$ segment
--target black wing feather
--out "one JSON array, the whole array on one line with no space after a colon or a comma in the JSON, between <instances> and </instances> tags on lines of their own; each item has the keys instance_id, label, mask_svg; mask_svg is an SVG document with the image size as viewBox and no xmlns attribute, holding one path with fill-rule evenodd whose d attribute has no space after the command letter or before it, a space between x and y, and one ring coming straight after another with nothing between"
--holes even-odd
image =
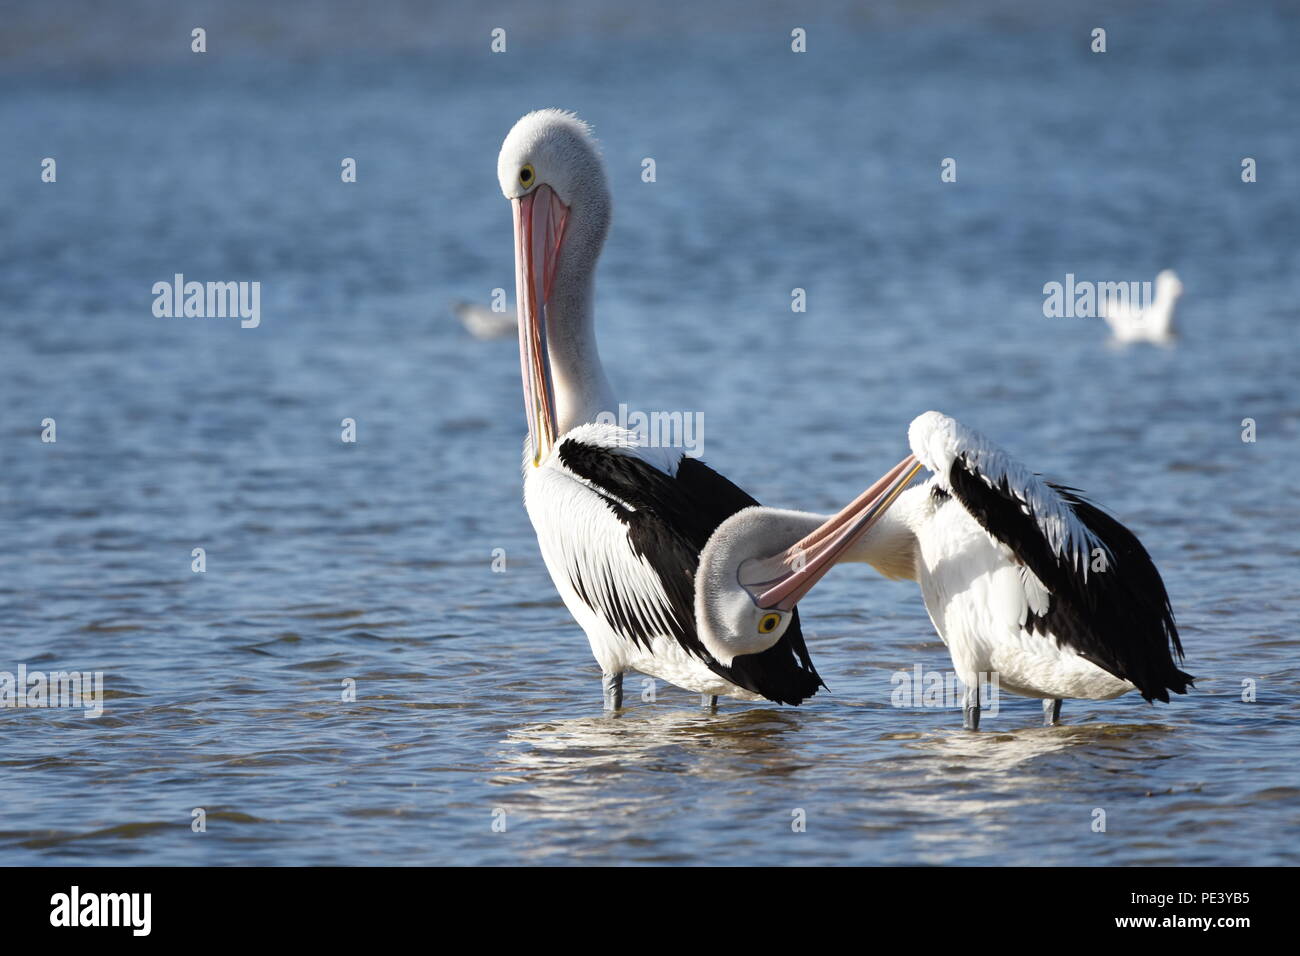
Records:
<instances>
[{"instance_id":1,"label":"black wing feather","mask_svg":"<svg viewBox=\"0 0 1300 956\"><path fill-rule=\"evenodd\" d=\"M759 502L696 458L682 457L674 477L634 456L568 439L559 446L559 459L570 471L590 482L603 496L614 515L628 528L628 537L634 552L648 561L658 575L675 616L674 638L718 675L739 686L777 702L796 705L814 694L823 684L810 659L796 613L781 640L763 653L737 656L730 667L723 666L706 650L696 630L694 602L695 576L701 551L718 525L735 513ZM599 609L613 629L648 648L652 636L638 615L618 601L613 608L589 600L580 580L572 581L586 603Z\"/></svg>"},{"instance_id":2,"label":"black wing feather","mask_svg":"<svg viewBox=\"0 0 1300 956\"><path fill-rule=\"evenodd\" d=\"M1137 537L1121 523L1080 496L1074 489L1046 482L1109 551L1105 570L1093 570L1085 576L1070 559L1056 554L1020 498L1013 493L1006 479L991 487L983 477L968 470L965 460L959 456L950 468L949 485L967 512L991 535L1009 548L1050 592L1049 609L1041 616L1031 613L1025 626L1033 633L1053 634L1058 642L1116 676L1134 684L1145 699L1169 702L1169 691L1185 694L1194 679L1176 666L1173 653L1182 661L1183 653L1167 591L1157 569Z\"/></svg>"}]
</instances>

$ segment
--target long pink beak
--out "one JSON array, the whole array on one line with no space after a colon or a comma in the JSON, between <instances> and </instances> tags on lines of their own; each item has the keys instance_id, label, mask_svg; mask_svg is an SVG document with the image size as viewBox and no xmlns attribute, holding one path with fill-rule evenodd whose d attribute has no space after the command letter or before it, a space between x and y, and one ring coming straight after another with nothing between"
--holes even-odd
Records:
<instances>
[{"instance_id":1,"label":"long pink beak","mask_svg":"<svg viewBox=\"0 0 1300 956\"><path fill-rule=\"evenodd\" d=\"M526 195L512 200L515 243L516 287L522 381L534 466L543 462L557 438L556 406L547 345L547 308L567 222L568 210L549 186L542 184Z\"/></svg>"},{"instance_id":2,"label":"long pink beak","mask_svg":"<svg viewBox=\"0 0 1300 956\"><path fill-rule=\"evenodd\" d=\"M751 559L740 566L740 582L760 608L790 611L835 564L880 518L923 467L913 455L909 455L846 507L803 539L781 553L762 559Z\"/></svg>"}]
</instances>

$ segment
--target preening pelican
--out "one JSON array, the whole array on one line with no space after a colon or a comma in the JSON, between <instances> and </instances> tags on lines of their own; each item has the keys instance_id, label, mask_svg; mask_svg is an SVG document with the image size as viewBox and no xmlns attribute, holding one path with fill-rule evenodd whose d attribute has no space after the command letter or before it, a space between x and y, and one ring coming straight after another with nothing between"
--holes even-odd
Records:
<instances>
[{"instance_id":1,"label":"preening pelican","mask_svg":"<svg viewBox=\"0 0 1300 956\"><path fill-rule=\"evenodd\" d=\"M1127 344L1145 342L1162 345L1171 345L1176 339L1174 320L1175 305L1183 292L1182 283L1173 270L1163 270L1156 277L1154 298L1144 310L1132 302L1112 301L1104 297L1099 304L1101 314L1112 330L1112 341L1116 344Z\"/></svg>"},{"instance_id":2,"label":"preening pelican","mask_svg":"<svg viewBox=\"0 0 1300 956\"><path fill-rule=\"evenodd\" d=\"M724 663L707 650L696 615L695 578L700 550L723 519L757 503L736 485L679 449L650 447L638 434L598 420L617 407L599 357L593 326L593 277L610 219L611 202L602 163L588 126L571 113L546 109L523 116L505 138L498 160L499 183L513 209L520 355L528 433L524 455L524 500L547 568L567 608L585 632L603 674L605 707L621 707L623 673L634 669L704 695L799 704L823 685L810 659L792 603L783 627L759 652L728 654ZM796 593L815 568L830 567L853 541L840 533L809 549L808 565L783 572L791 593ZM873 499L846 517L854 531L864 532L882 511Z\"/></svg>"},{"instance_id":3,"label":"preening pelican","mask_svg":"<svg viewBox=\"0 0 1300 956\"><path fill-rule=\"evenodd\" d=\"M917 580L932 624L949 649L956 673L965 686L964 727L979 729L981 675L997 675L999 688L1043 700L1045 724L1058 723L1062 698L1112 699L1136 688L1147 701L1169 701L1169 692L1185 693L1194 679L1174 665L1184 655L1164 583L1144 548L1131 531L1069 489L1040 479L978 433L933 410L913 420L908 437L915 460L934 474L929 481L900 493L892 507L882 500L873 524L840 554L838 560L867 562L887 578ZM697 575L701 620L717 623L701 632L713 658L725 664L733 644L717 634L741 633L754 615L780 612L781 579L806 548L816 548L836 520L805 512L750 507L721 523L703 550ZM762 652L762 640L738 645L747 653ZM782 616L768 634L777 636L786 622ZM881 496L879 484L865 495Z\"/></svg>"}]
</instances>

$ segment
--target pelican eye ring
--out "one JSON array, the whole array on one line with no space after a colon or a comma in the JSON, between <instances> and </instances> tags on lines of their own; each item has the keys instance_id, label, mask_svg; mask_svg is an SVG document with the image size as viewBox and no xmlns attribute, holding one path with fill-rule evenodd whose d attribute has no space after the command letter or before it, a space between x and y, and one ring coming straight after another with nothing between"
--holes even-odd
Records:
<instances>
[{"instance_id":1,"label":"pelican eye ring","mask_svg":"<svg viewBox=\"0 0 1300 956\"><path fill-rule=\"evenodd\" d=\"M766 634L771 633L778 625L781 619L779 614L773 613L768 613L761 618L758 624L758 629L759 633Z\"/></svg>"},{"instance_id":2,"label":"pelican eye ring","mask_svg":"<svg viewBox=\"0 0 1300 956\"><path fill-rule=\"evenodd\" d=\"M535 177L535 172L531 164L525 164L521 169L519 173L519 181L522 186L529 187L533 184Z\"/></svg>"}]
</instances>

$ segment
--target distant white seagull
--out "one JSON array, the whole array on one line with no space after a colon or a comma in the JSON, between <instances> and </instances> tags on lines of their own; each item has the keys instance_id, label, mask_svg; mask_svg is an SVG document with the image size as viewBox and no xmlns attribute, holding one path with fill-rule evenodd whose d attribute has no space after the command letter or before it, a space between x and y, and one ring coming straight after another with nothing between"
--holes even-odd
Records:
<instances>
[{"instance_id":1,"label":"distant white seagull","mask_svg":"<svg viewBox=\"0 0 1300 956\"><path fill-rule=\"evenodd\" d=\"M1148 342L1165 346L1172 345L1176 338L1174 323L1175 304L1183 292L1183 285L1174 271L1166 269L1156 276L1154 300L1144 309L1136 303L1103 299L1099 302L1101 314L1112 330L1112 343L1124 345L1140 342Z\"/></svg>"},{"instance_id":2,"label":"distant white seagull","mask_svg":"<svg viewBox=\"0 0 1300 956\"><path fill-rule=\"evenodd\" d=\"M518 325L516 313L513 309L507 312L496 312L482 305L459 300L450 306L453 313L471 335L480 340L486 340L510 337L517 333Z\"/></svg>"}]
</instances>

